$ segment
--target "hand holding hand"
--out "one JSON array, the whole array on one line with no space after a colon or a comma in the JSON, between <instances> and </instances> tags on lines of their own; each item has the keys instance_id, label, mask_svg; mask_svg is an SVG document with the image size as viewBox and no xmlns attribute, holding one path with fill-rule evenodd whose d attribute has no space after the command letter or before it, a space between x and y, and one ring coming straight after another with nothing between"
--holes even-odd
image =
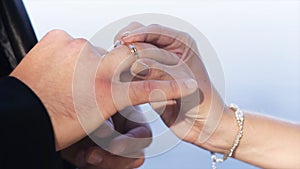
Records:
<instances>
[{"instance_id":1,"label":"hand holding hand","mask_svg":"<svg viewBox=\"0 0 300 169\"><path fill-rule=\"evenodd\" d=\"M163 103L152 103L152 105L161 116L163 120L172 130L178 137L186 141L207 149L217 152L227 153L233 141L230 139L221 141L223 143L215 143L221 140L215 140L214 136L221 132L219 129L224 127L223 120L218 125L219 119L223 118L230 119L233 123L232 118L227 116L227 115L230 110L224 106L224 103L221 97L216 90L210 80L206 69L198 51L196 43L188 34L158 25L144 26L134 22L135 29L130 29L130 25L125 29L129 29L130 33L121 39L125 43L148 43L154 45L162 50L170 52L169 58L165 57L158 59L156 55L145 58L141 58L134 63L132 69L133 73L138 74L139 70L136 65L144 65L144 67L149 67L150 70L148 74L143 76L137 76L141 79L146 80L144 79L166 80L170 79L193 78L197 81L199 90L191 95L188 96L181 99L177 99ZM234 131L233 136L228 138L234 138ZM120 38L119 34L116 38ZM223 145L219 147L215 145Z\"/></svg>"},{"instance_id":2,"label":"hand holding hand","mask_svg":"<svg viewBox=\"0 0 300 169\"><path fill-rule=\"evenodd\" d=\"M87 133L92 132L107 119L126 106L142 104L150 101L162 101L166 99L159 96L149 97L154 89L159 89L167 93L167 99L179 98L183 95L187 95L195 90L194 81L188 81L188 85L184 79L179 83L172 81L154 81L124 82L120 81L120 74L128 68L135 60L127 46L123 45L106 54L104 58L100 53L99 49L90 44L86 39L75 39L63 31L55 30L47 34L25 57L15 70L9 75L16 77L27 85L34 91L44 104L50 117L54 130L56 145L56 149L60 150L69 146L85 137ZM113 92L118 94L118 97L113 98ZM175 86L171 89L169 86ZM140 48L148 46L140 46Z\"/></svg>"}]
</instances>

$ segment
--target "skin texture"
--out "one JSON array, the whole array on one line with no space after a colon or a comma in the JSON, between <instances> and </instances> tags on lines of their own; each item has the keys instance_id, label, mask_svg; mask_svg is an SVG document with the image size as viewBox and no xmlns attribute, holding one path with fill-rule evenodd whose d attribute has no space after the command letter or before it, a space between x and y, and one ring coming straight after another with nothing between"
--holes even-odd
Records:
<instances>
[{"instance_id":1,"label":"skin texture","mask_svg":"<svg viewBox=\"0 0 300 169\"><path fill-rule=\"evenodd\" d=\"M227 154L233 144L234 139L238 131L238 126L234 116L234 112L226 107L222 109L215 109L211 111L206 107L222 107L225 105L221 97L215 102L208 102L213 97L219 97L208 77L204 66L197 51L195 41L185 33L158 25L143 26L140 23L138 28L131 31L127 37L121 39L126 43L149 43L173 53L189 67L193 71L198 84L199 90L203 92L203 101L199 102L199 106L203 108L198 110L198 114L202 117L200 121L196 115L194 126L185 136L181 135L177 130L173 131L176 135L184 140L207 150L224 154ZM258 114L245 111L244 134L233 156L234 158L262 168L300 168L299 156L300 150L300 125ZM163 64L153 56L148 58L141 58L133 64L144 65L141 67L148 67L148 74L138 77L142 79L166 79L174 78L178 71L178 65L171 66L173 62L165 60ZM170 123L178 111L174 105L179 103L174 101L174 102L166 104L166 108L162 110L162 118L168 127L172 127L176 123ZM221 120L217 124L217 128L211 123L209 118L211 113L220 113ZM209 132L209 138L205 141L201 141L201 134ZM140 69L132 70L137 73ZM185 45L191 43L187 49ZM164 72L173 72L173 74ZM134 66L139 68L140 66Z\"/></svg>"},{"instance_id":2,"label":"skin texture","mask_svg":"<svg viewBox=\"0 0 300 169\"><path fill-rule=\"evenodd\" d=\"M125 73L136 59L128 58L131 54L127 46L123 45L106 54L103 58L102 54L103 50L92 46L86 39L74 39L64 31L58 30L53 30L43 37L39 43L28 53L22 61L10 75L19 79L33 90L41 100L46 108L51 120L54 131L56 147L57 151L65 149L61 154L67 159L73 163L83 151L85 161L80 162L81 167L90 168L118 168L118 164L114 167L111 163L119 163L132 168L141 165L143 161L143 154L141 153L140 158L134 159L125 158L111 154L94 145L85 135L93 133L97 129L101 130L101 125L107 122L112 117L114 125L111 125L123 134L133 137L147 137L151 136L151 132L146 124L130 123L114 114L126 107L132 105L136 105L153 101L163 101L167 99L173 99L188 95L196 90L196 84L194 80L190 79L182 79L179 83L173 80L165 81L154 80L134 82L129 82L121 81L121 75L124 70ZM79 82L85 82L87 86L95 86L95 94L98 112L95 117L95 112L83 111L75 111L78 110L87 110L90 101L88 96L84 95L87 91L80 91L81 97L85 99L74 106L74 81ZM121 134L120 138L113 138L111 141L111 151L120 142L126 141ZM96 156L95 150L102 155L103 161L99 164L91 159ZM154 45L146 44L137 44L138 49L149 49L149 53ZM166 93L170 93L165 97L161 97L152 92L158 89ZM87 120L89 125L83 128L79 117L83 117ZM119 94L120 99L114 100L112 90L113 87ZM87 74L78 74L82 76L75 76L79 67L85 70ZM151 141L138 147L137 152L148 146ZM115 76L115 68L120 66L119 72L120 76ZM90 72L90 68L96 65L95 72ZM109 136L109 133L103 136L100 130L100 137ZM93 77L88 74L93 73ZM94 118L99 116L100 114L101 118ZM120 92L125 90L129 92Z\"/></svg>"},{"instance_id":3,"label":"skin texture","mask_svg":"<svg viewBox=\"0 0 300 169\"><path fill-rule=\"evenodd\" d=\"M91 138L87 137L61 151L61 156L66 160L81 169L115 169L136 168L141 166L144 162L144 149L150 145L152 140L152 134L150 126L146 123L140 123L129 120L122 115L118 113L111 118L107 120L97 129L92 133L98 137L97 141L100 142L104 141L109 142L110 146L108 151L104 149L100 146L95 143ZM131 150L130 154L134 153L137 158L130 158L125 156L113 154L114 150L121 146L126 147ZM134 116L135 119L144 119L144 115L138 111L140 111L139 107L135 107L130 114L130 116ZM130 144L130 139L127 138L149 138L142 144ZM103 56L108 52L104 49L98 47L97 50ZM115 131L120 133L123 135L116 136L114 135ZM127 153L126 151L123 153Z\"/></svg>"},{"instance_id":4,"label":"skin texture","mask_svg":"<svg viewBox=\"0 0 300 169\"><path fill-rule=\"evenodd\" d=\"M151 71L145 76L139 76L140 79L170 80L171 79L194 78L197 82L198 90L194 93L186 97L180 99L170 100L164 103L162 102L152 102L151 105L161 116L166 125L172 129L172 130L179 138L197 145L207 141L217 127L215 120L211 120L212 117L216 117L221 118L225 107L222 99L211 83L204 65L200 56L195 42L188 34L174 30L165 28L158 25L153 25L146 27L141 26L133 31L126 37L121 39L126 43L149 43L156 46L169 53L168 57L161 57L158 60L159 55L154 55L143 57L136 61L131 68L131 72L137 75L142 64L143 65L149 67ZM145 51L138 50L140 54ZM138 25L138 23L132 23Z\"/></svg>"}]
</instances>

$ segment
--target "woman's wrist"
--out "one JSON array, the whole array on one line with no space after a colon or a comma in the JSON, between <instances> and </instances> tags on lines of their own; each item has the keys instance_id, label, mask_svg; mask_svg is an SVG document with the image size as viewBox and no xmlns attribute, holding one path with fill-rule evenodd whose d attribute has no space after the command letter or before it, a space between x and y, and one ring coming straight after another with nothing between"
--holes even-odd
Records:
<instances>
[{"instance_id":1,"label":"woman's wrist","mask_svg":"<svg viewBox=\"0 0 300 169\"><path fill-rule=\"evenodd\" d=\"M212 152L215 152L223 154L228 154L234 143L234 141L239 130L239 127L236 121L234 113L234 110L233 110L226 106L225 105L221 120L220 121L217 128L207 141L203 143L199 143L198 147L199 146L203 148Z\"/></svg>"}]
</instances>

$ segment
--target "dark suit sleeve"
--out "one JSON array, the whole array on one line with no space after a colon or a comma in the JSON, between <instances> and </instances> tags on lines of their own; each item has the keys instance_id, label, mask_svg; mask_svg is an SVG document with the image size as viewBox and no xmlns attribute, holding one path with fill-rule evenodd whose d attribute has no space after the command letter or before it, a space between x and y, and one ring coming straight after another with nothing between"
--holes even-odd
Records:
<instances>
[{"instance_id":1,"label":"dark suit sleeve","mask_svg":"<svg viewBox=\"0 0 300 169\"><path fill-rule=\"evenodd\" d=\"M55 148L54 135L51 122L47 112L41 101L39 99L30 88L17 79L12 77L6 77L1 79L0 80L0 154L0 168L5 169L60 169L62 164L61 160L58 153L56 153Z\"/></svg>"}]
</instances>

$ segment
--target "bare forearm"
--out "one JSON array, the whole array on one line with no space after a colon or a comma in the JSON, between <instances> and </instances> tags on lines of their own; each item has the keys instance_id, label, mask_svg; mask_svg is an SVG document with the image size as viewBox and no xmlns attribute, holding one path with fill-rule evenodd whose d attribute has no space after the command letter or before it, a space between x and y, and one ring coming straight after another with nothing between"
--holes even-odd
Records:
<instances>
[{"instance_id":1,"label":"bare forearm","mask_svg":"<svg viewBox=\"0 0 300 169\"><path fill-rule=\"evenodd\" d=\"M299 153L300 155L300 126L295 124L290 123L276 119L256 114L250 113L245 113L244 135L239 146L236 150L234 157L238 159L257 166L265 168L299 168L300 166Z\"/></svg>"},{"instance_id":2,"label":"bare forearm","mask_svg":"<svg viewBox=\"0 0 300 169\"><path fill-rule=\"evenodd\" d=\"M243 136L233 156L236 159L264 168L300 168L300 163L299 157L300 151L300 125L298 125L273 118L253 113L246 112L245 117L243 133ZM233 112L225 112L220 126L213 137L213 143L219 148L208 148L211 150L226 154L233 143L234 137L238 130L237 124L233 122L234 116ZM216 145L219 143L224 145ZM215 141L217 140L224 140L222 141Z\"/></svg>"}]
</instances>

